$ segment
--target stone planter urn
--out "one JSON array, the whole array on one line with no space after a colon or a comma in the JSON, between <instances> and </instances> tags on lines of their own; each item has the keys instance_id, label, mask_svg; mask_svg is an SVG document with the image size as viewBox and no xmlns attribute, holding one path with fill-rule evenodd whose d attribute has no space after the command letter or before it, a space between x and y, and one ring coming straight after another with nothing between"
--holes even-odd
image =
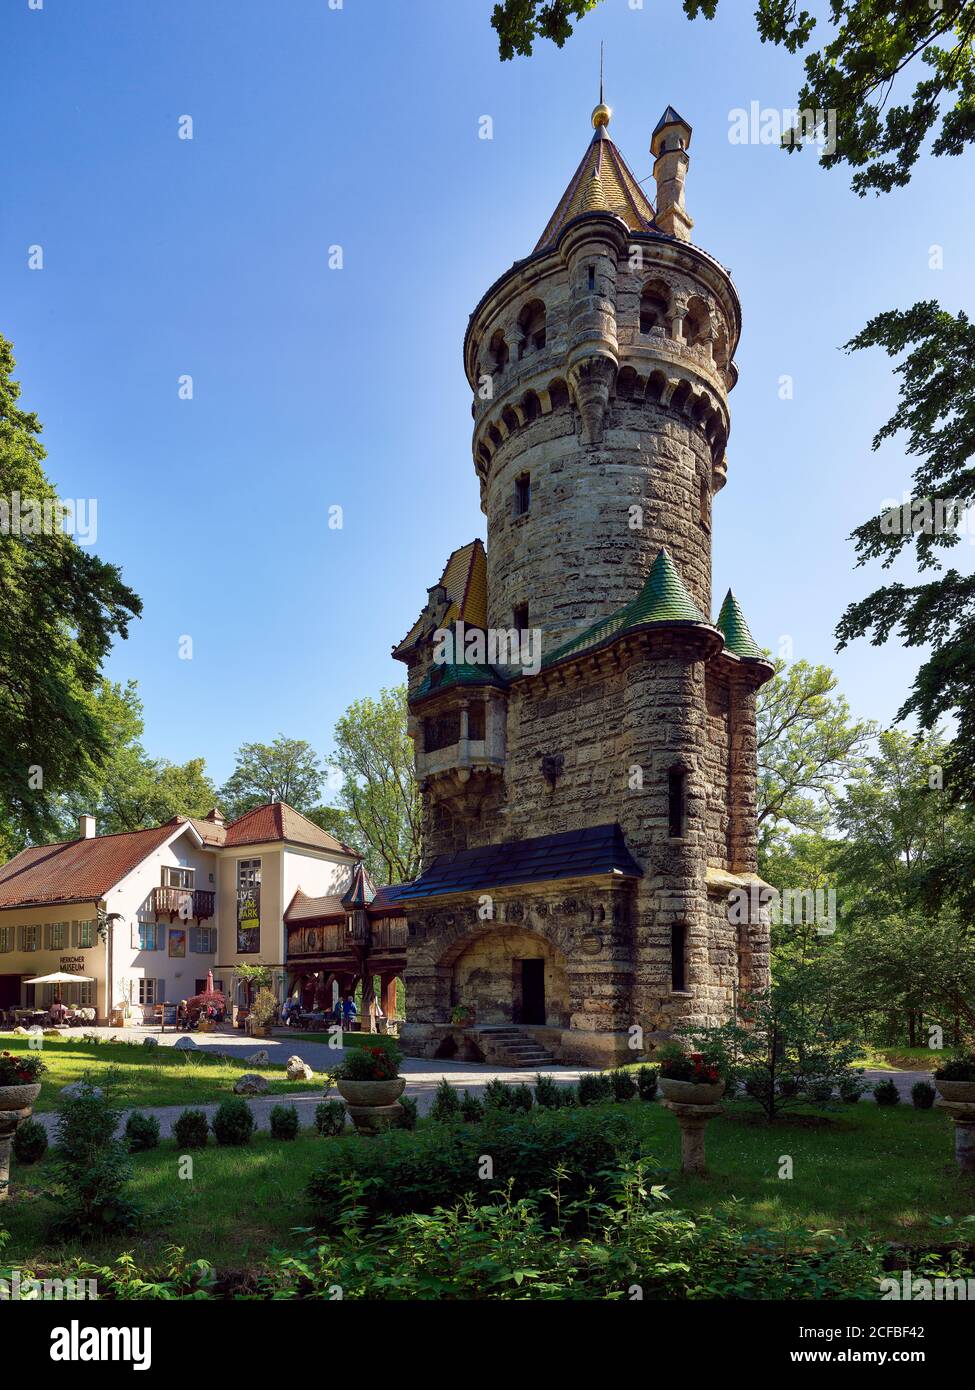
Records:
<instances>
[{"instance_id":1,"label":"stone planter urn","mask_svg":"<svg viewBox=\"0 0 975 1390\"><path fill-rule=\"evenodd\" d=\"M16 1085L0 1086L0 1201L6 1200L8 1195L11 1142L19 1124L30 1117L33 1104L41 1091L40 1082Z\"/></svg>"},{"instance_id":2,"label":"stone planter urn","mask_svg":"<svg viewBox=\"0 0 975 1390\"><path fill-rule=\"evenodd\" d=\"M934 1083L939 1095L935 1106L945 1111L954 1122L955 1130L955 1158L959 1170L965 1173L975 1173L975 1081L942 1080L936 1077Z\"/></svg>"},{"instance_id":3,"label":"stone planter urn","mask_svg":"<svg viewBox=\"0 0 975 1390\"><path fill-rule=\"evenodd\" d=\"M723 1112L720 1101L725 1089L725 1082L700 1083L660 1077L658 1082L664 1099L664 1106L675 1115L681 1131L681 1161L682 1173L687 1176L698 1176L706 1173L705 1143L705 1131L708 1121Z\"/></svg>"},{"instance_id":4,"label":"stone planter urn","mask_svg":"<svg viewBox=\"0 0 975 1390\"><path fill-rule=\"evenodd\" d=\"M659 1077L658 1085L665 1100L683 1105L714 1106L721 1098L726 1090L724 1081L713 1083L699 1083L663 1077Z\"/></svg>"},{"instance_id":5,"label":"stone planter urn","mask_svg":"<svg viewBox=\"0 0 975 1390\"><path fill-rule=\"evenodd\" d=\"M387 1130L402 1111L397 1100L405 1088L406 1082L404 1077L395 1077L388 1080L355 1080L337 1079L335 1084L339 1093L345 1101L347 1110L358 1134L366 1136L374 1136Z\"/></svg>"}]
</instances>

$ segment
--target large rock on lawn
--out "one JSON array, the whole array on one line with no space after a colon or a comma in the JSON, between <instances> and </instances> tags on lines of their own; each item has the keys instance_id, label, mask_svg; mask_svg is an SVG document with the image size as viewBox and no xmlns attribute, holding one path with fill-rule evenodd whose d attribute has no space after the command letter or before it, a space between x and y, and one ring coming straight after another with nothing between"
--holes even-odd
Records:
<instances>
[{"instance_id":1,"label":"large rock on lawn","mask_svg":"<svg viewBox=\"0 0 975 1390\"><path fill-rule=\"evenodd\" d=\"M76 1099L86 1092L82 1082L75 1082L62 1087L59 1093L60 1097L67 1099ZM96 1087L92 1087L89 1093L95 1097L101 1097L103 1093L101 1088Z\"/></svg>"},{"instance_id":2,"label":"large rock on lawn","mask_svg":"<svg viewBox=\"0 0 975 1390\"><path fill-rule=\"evenodd\" d=\"M197 1045L194 1040L187 1035L183 1035L174 1042L174 1050L195 1050Z\"/></svg>"},{"instance_id":3,"label":"large rock on lawn","mask_svg":"<svg viewBox=\"0 0 975 1390\"><path fill-rule=\"evenodd\" d=\"M297 1055L292 1055L287 1062L287 1076L289 1080L294 1081L300 1080L313 1081L315 1074L312 1068Z\"/></svg>"},{"instance_id":4,"label":"large rock on lawn","mask_svg":"<svg viewBox=\"0 0 975 1390\"><path fill-rule=\"evenodd\" d=\"M240 1077L235 1084L233 1089L235 1094L262 1094L268 1091L269 1085L267 1079L257 1073L247 1073Z\"/></svg>"},{"instance_id":5,"label":"large rock on lawn","mask_svg":"<svg viewBox=\"0 0 975 1390\"><path fill-rule=\"evenodd\" d=\"M246 1059L249 1064L256 1066L266 1066L270 1064L270 1056L266 1049L259 1049L252 1054Z\"/></svg>"}]
</instances>

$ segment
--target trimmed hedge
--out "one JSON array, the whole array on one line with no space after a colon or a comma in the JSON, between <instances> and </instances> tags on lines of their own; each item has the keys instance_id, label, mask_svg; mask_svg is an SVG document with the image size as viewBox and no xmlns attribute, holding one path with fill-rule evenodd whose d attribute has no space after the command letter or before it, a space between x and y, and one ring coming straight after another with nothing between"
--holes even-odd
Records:
<instances>
[{"instance_id":1,"label":"trimmed hedge","mask_svg":"<svg viewBox=\"0 0 975 1390\"><path fill-rule=\"evenodd\" d=\"M512 1182L515 1197L551 1188L554 1170L559 1164L570 1170L560 1185L563 1203L582 1196L591 1185L598 1195L608 1196L619 1163L640 1155L639 1126L626 1110L590 1111L573 1108L523 1112L489 1109L480 1125L430 1124L412 1133L396 1129L362 1144L330 1147L326 1162L311 1176L306 1189L324 1224L339 1226L343 1215L341 1179L356 1179L363 1189L356 1199L373 1220L411 1212L429 1212L438 1206L450 1206L470 1192L483 1201ZM493 1172L489 1178L482 1177L484 1155L491 1157Z\"/></svg>"}]
</instances>

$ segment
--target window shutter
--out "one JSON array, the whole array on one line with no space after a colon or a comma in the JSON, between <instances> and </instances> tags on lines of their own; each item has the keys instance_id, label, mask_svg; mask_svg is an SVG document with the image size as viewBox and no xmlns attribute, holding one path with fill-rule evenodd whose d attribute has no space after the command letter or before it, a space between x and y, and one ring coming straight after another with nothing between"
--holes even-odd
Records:
<instances>
[{"instance_id":1,"label":"window shutter","mask_svg":"<svg viewBox=\"0 0 975 1390\"><path fill-rule=\"evenodd\" d=\"M17 926L18 948L24 951L26 942L26 931L24 925Z\"/></svg>"},{"instance_id":2,"label":"window shutter","mask_svg":"<svg viewBox=\"0 0 975 1390\"><path fill-rule=\"evenodd\" d=\"M140 944L139 935L140 925L137 920L133 920L131 927L131 939L130 944L132 949L136 950L140 949Z\"/></svg>"},{"instance_id":3,"label":"window shutter","mask_svg":"<svg viewBox=\"0 0 975 1390\"><path fill-rule=\"evenodd\" d=\"M76 948L80 947L80 922L76 921L72 921L71 926L71 944L72 948Z\"/></svg>"},{"instance_id":4,"label":"window shutter","mask_svg":"<svg viewBox=\"0 0 975 1390\"><path fill-rule=\"evenodd\" d=\"M43 944L45 949L51 949L52 929L52 924L45 924L43 931Z\"/></svg>"}]
</instances>

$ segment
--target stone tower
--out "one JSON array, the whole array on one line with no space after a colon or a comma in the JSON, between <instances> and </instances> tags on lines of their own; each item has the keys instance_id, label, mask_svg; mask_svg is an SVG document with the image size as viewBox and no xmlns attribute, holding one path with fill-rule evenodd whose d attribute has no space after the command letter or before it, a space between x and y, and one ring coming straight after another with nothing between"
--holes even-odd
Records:
<instances>
[{"instance_id":1,"label":"stone tower","mask_svg":"<svg viewBox=\"0 0 975 1390\"><path fill-rule=\"evenodd\" d=\"M692 242L684 195L692 128L669 106L651 136L656 210L607 134L611 111L601 103L592 114L595 135L533 251L493 283L471 315L463 351L473 398L473 455L489 537L454 551L415 626L393 653L408 665L411 726L423 796L424 869L399 895L409 922L406 1040L412 1051L531 1063L544 1057L601 1064L631 1057L634 1036L650 1046L680 1020L716 1023L734 1011L738 990L768 984L768 928L731 922L727 895L756 881L756 691L771 673L731 592L711 621L712 499L724 484L741 307L729 273Z\"/></svg>"}]
</instances>

